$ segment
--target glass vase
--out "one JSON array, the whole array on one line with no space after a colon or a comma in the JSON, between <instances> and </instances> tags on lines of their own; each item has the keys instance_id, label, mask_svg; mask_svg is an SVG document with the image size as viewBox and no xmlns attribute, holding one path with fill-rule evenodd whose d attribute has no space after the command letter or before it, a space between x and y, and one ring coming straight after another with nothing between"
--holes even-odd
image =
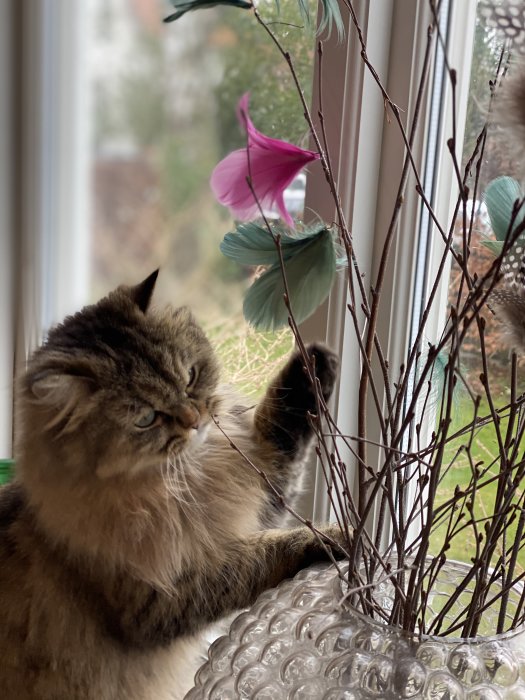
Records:
<instances>
[{"instance_id":1,"label":"glass vase","mask_svg":"<svg viewBox=\"0 0 525 700\"><path fill-rule=\"evenodd\" d=\"M373 620L342 603L341 578L334 566L318 565L301 572L294 578L262 594L251 609L242 613L233 621L228 635L220 637L210 647L208 660L196 674L195 685L184 700L230 700L241 698L253 700L323 700L400 699L409 698L425 700L525 700L525 627L496 636L481 636L471 639L411 635L398 628ZM428 614L434 614L456 588L458 579L464 577L468 566L454 562L446 562L428 598ZM389 582L378 584L374 590L374 600L386 611L392 604L392 586ZM483 631L497 628L495 612L489 609L483 616ZM512 615L518 605L521 591L512 592L507 614ZM466 604L459 596L458 607Z\"/></svg>"}]
</instances>

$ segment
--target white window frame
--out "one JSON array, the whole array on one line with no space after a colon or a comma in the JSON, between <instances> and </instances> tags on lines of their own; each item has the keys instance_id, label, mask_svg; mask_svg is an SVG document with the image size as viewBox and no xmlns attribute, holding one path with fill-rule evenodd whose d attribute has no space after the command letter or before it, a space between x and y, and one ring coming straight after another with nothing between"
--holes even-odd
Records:
<instances>
[{"instance_id":1,"label":"white window frame","mask_svg":"<svg viewBox=\"0 0 525 700\"><path fill-rule=\"evenodd\" d=\"M19 114L21 135L19 184L22 194L20 205L19 233L21 244L20 273L23 277L21 288L22 316L19 320L22 328L21 357L37 345L49 327L77 309L86 302L89 276L89 196L89 149L88 118L89 108L84 44L86 40L88 15L85 3L68 0L18 0L17 20L21 39L19 75L21 80Z\"/></svg>"},{"instance_id":2,"label":"white window frame","mask_svg":"<svg viewBox=\"0 0 525 700\"><path fill-rule=\"evenodd\" d=\"M405 149L398 127L385 111L380 91L360 58L360 48L354 29L349 27L344 66L337 62L342 50L334 38L325 46L323 59L326 69L323 84L325 118L334 140L332 154L344 212L354 237L356 254L368 288L375 279L384 239L396 199ZM425 50L427 29L432 19L428 3L415 0L357 0L353 4L362 28L368 55L391 98L401 108L405 126L412 113ZM412 310L420 226L421 201L415 190L415 181L412 174L408 181L383 290L377 332L393 373L399 368L406 355ZM340 429L348 435L357 435L357 390L360 374L360 355L346 307L346 279L341 275L329 300L303 327L306 340L324 338L343 358L339 390L334 402L334 413ZM471 66L476 0L450 0L449 61L457 70L457 150L461 154ZM458 189L445 143L451 132L450 84L446 78L443 96L443 125L436 146L436 152L446 154L435 167L433 207L439 221L449 221ZM321 465L314 465L316 486L307 496L303 507L319 522L333 517ZM335 220L334 204L319 193L327 191L323 174L311 174L307 180L306 209L311 208L328 221ZM412 150L420 173L424 172L426 153L426 130L431 104L431 91L427 92L421 115L418 135ZM428 341L436 339L442 326L446 309L447 279L445 275L426 327ZM429 280L436 271L443 245L438 233L432 230L428 250ZM368 437L381 443L379 427L374 421L375 410L370 402ZM355 462L347 453L351 487L357 488ZM369 462L379 464L381 450L368 445ZM331 96L335 108L327 113L327 95ZM356 396L356 402L348 402L348 396ZM429 294L428 283L423 294Z\"/></svg>"},{"instance_id":3,"label":"white window frame","mask_svg":"<svg viewBox=\"0 0 525 700\"><path fill-rule=\"evenodd\" d=\"M14 54L13 25L14 9L11 2L1 2L0 7L0 232L0 394L0 459L10 458L12 454L13 386L15 342L15 280L16 276L15 255L14 219L13 203L15 196L14 179L15 165L14 152L16 135L14 129Z\"/></svg>"}]
</instances>

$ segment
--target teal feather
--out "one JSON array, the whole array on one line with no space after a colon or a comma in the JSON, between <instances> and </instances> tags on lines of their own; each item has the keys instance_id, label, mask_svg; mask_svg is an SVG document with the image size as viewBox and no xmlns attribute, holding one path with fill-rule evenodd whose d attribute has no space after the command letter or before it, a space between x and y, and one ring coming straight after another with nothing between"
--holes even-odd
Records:
<instances>
[{"instance_id":1,"label":"teal feather","mask_svg":"<svg viewBox=\"0 0 525 700\"><path fill-rule=\"evenodd\" d=\"M221 252L227 257L240 264L253 266L262 265L273 265L279 263L279 254L274 238L267 229L253 222L237 224L235 232L227 233L220 245ZM327 229L326 224L320 221L310 226L299 226L293 233L286 229L277 225L272 226L272 231L275 236L279 236L282 255L285 260L294 255L297 250L303 246L307 240ZM346 264L346 258L338 249L338 267Z\"/></svg>"},{"instance_id":2,"label":"teal feather","mask_svg":"<svg viewBox=\"0 0 525 700\"><path fill-rule=\"evenodd\" d=\"M481 244L489 250L496 257L500 254L502 250L504 245L504 241L486 239L488 240L481 240Z\"/></svg>"},{"instance_id":3,"label":"teal feather","mask_svg":"<svg viewBox=\"0 0 525 700\"><path fill-rule=\"evenodd\" d=\"M418 401L419 411L435 410L439 408L444 400L448 398L447 383L449 380L448 372L449 356L448 351L442 350L437 354L427 375L426 380L431 385L427 395L427 389L421 391ZM452 389L452 400L455 411L459 410L460 402L466 392L465 388L462 382L458 381ZM418 362L418 367L421 368L425 366L428 359L428 348L422 354ZM418 372L416 369L416 379L419 380ZM430 349L431 345L429 342L428 346Z\"/></svg>"},{"instance_id":4,"label":"teal feather","mask_svg":"<svg viewBox=\"0 0 525 700\"><path fill-rule=\"evenodd\" d=\"M310 11L308 5L308 0L297 0L300 13L303 22L306 27L311 28L311 20Z\"/></svg>"},{"instance_id":5,"label":"teal feather","mask_svg":"<svg viewBox=\"0 0 525 700\"><path fill-rule=\"evenodd\" d=\"M227 257L241 264L254 266L259 265L271 265L279 263L279 255L275 240L267 229L251 222L237 225L235 233L231 232L226 234L220 246L221 252ZM280 245L284 260L290 257L298 247L304 245L304 239L316 234L320 230L326 228L323 223L320 228L318 226L297 231L294 236L287 233L280 227L276 226L272 227L272 232L280 237Z\"/></svg>"},{"instance_id":6,"label":"teal feather","mask_svg":"<svg viewBox=\"0 0 525 700\"><path fill-rule=\"evenodd\" d=\"M279 257L277 248L274 239L267 229L261 227L254 223L247 223L238 225L235 232L227 233L220 245L221 252L227 257L238 263L245 265L272 265L278 263Z\"/></svg>"},{"instance_id":7,"label":"teal feather","mask_svg":"<svg viewBox=\"0 0 525 700\"><path fill-rule=\"evenodd\" d=\"M344 26L341 14L338 0L321 0L322 14L318 29L318 33L321 33L328 28L328 34L330 35L335 24L338 36L338 40L341 41L344 37Z\"/></svg>"},{"instance_id":8,"label":"teal feather","mask_svg":"<svg viewBox=\"0 0 525 700\"><path fill-rule=\"evenodd\" d=\"M339 42L344 36L344 24L341 14L338 0L321 0L321 9L322 7L321 18L318 28L318 35L328 29L328 35L330 35L335 24ZM298 0L298 5L302 20L307 28L312 26L312 20L308 0ZM276 0L276 4L278 5L278 0Z\"/></svg>"},{"instance_id":9,"label":"teal feather","mask_svg":"<svg viewBox=\"0 0 525 700\"><path fill-rule=\"evenodd\" d=\"M492 228L498 241L504 241L508 233L513 211L516 201L523 199L523 193L518 182L512 178L507 176L503 176L497 178L490 182L484 194L484 200L486 204ZM522 207L515 220L515 227L522 222L525 214Z\"/></svg>"},{"instance_id":10,"label":"teal feather","mask_svg":"<svg viewBox=\"0 0 525 700\"><path fill-rule=\"evenodd\" d=\"M325 227L311 236L300 239L301 243L293 248L293 252L285 258L284 268L290 296L289 300L296 322L300 323L310 316L314 311L327 297L332 286L336 270L336 254L331 231ZM246 293L243 308L245 319L259 330L274 330L288 325L289 313L284 301L285 288L280 264L275 264L257 279Z\"/></svg>"},{"instance_id":11,"label":"teal feather","mask_svg":"<svg viewBox=\"0 0 525 700\"><path fill-rule=\"evenodd\" d=\"M188 12L203 9L209 9L220 5L231 6L243 9L250 9L254 5L248 0L170 0L176 11L164 19L165 23L173 22L181 17ZM322 13L317 33L321 33L327 29L329 35L335 25L340 42L344 36L344 25L339 6L338 0L321 0ZM312 19L310 10L308 0L297 0L301 16L305 26L312 27ZM277 11L280 12L280 0L275 0Z\"/></svg>"}]
</instances>

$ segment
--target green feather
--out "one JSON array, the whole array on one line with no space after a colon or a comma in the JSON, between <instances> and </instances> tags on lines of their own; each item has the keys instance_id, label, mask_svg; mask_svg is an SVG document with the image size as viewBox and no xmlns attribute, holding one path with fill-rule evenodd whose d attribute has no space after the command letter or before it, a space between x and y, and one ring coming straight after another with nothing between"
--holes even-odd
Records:
<instances>
[{"instance_id":1,"label":"green feather","mask_svg":"<svg viewBox=\"0 0 525 700\"><path fill-rule=\"evenodd\" d=\"M500 254L503 248L504 241L482 240L480 244L490 250L496 258Z\"/></svg>"},{"instance_id":2,"label":"green feather","mask_svg":"<svg viewBox=\"0 0 525 700\"><path fill-rule=\"evenodd\" d=\"M518 182L512 178L507 176L501 176L490 182L484 194L484 200L486 204L492 228L498 241L504 241L508 233L514 207L516 201L523 199L523 193ZM514 227L521 223L525 214L522 207L516 218Z\"/></svg>"},{"instance_id":3,"label":"green feather","mask_svg":"<svg viewBox=\"0 0 525 700\"><path fill-rule=\"evenodd\" d=\"M322 33L328 27L328 33L330 36L334 23L336 28L338 36L338 40L341 41L344 37L344 26L341 14L338 0L321 0L322 14L318 29L318 33Z\"/></svg>"},{"instance_id":4,"label":"green feather","mask_svg":"<svg viewBox=\"0 0 525 700\"><path fill-rule=\"evenodd\" d=\"M308 5L308 0L297 0L301 17L304 24L306 28L311 28L311 20L310 13Z\"/></svg>"},{"instance_id":5,"label":"green feather","mask_svg":"<svg viewBox=\"0 0 525 700\"><path fill-rule=\"evenodd\" d=\"M201 9L208 9L220 5L227 5L237 7L243 9L249 9L253 7L252 3L245 0L171 0L172 4L177 11L164 19L165 24L176 20L183 16L186 12Z\"/></svg>"},{"instance_id":6,"label":"green feather","mask_svg":"<svg viewBox=\"0 0 525 700\"><path fill-rule=\"evenodd\" d=\"M220 250L225 256L241 264L248 265L272 265L277 263L279 259L278 252L275 242L268 230L252 222L238 225L235 232L227 233L220 245Z\"/></svg>"},{"instance_id":7,"label":"green feather","mask_svg":"<svg viewBox=\"0 0 525 700\"><path fill-rule=\"evenodd\" d=\"M227 233L220 245L221 252L227 257L241 264L254 266L259 265L273 265L279 263L279 253L274 239L267 229L253 222L237 224L236 232ZM310 239L326 229L326 225L322 222L318 222L309 226L300 226L293 233L277 225L272 226L273 234L280 237L280 243L282 254L285 260L291 256Z\"/></svg>"},{"instance_id":8,"label":"green feather","mask_svg":"<svg viewBox=\"0 0 525 700\"><path fill-rule=\"evenodd\" d=\"M338 0L321 0L322 13L320 22L316 33L320 34L327 29L330 36L334 23L338 34L338 40L341 41L344 36L344 26L339 5ZM312 20L308 0L297 0L302 20L307 28L312 28ZM278 10L279 12L279 0L275 0Z\"/></svg>"},{"instance_id":9,"label":"green feather","mask_svg":"<svg viewBox=\"0 0 525 700\"><path fill-rule=\"evenodd\" d=\"M302 244L294 247L293 253L287 257L284 264L291 306L296 322L300 323L310 316L328 295L332 286L336 270L336 255L332 234L329 229L323 228L314 235L302 239ZM246 293L243 308L245 318L259 330L274 330L287 325L289 313L284 301L285 288L280 264L275 264L258 278Z\"/></svg>"},{"instance_id":10,"label":"green feather","mask_svg":"<svg viewBox=\"0 0 525 700\"><path fill-rule=\"evenodd\" d=\"M525 236L519 236L503 259L503 269L512 270L512 266L517 260L518 262L524 257L525 243ZM500 255L503 249L504 241L482 240L481 244L489 250L496 257Z\"/></svg>"}]
</instances>

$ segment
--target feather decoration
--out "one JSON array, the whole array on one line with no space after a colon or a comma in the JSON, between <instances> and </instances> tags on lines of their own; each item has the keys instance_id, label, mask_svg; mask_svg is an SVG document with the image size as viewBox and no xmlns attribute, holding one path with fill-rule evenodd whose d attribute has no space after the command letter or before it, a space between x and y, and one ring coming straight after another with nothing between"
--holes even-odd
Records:
<instances>
[{"instance_id":1,"label":"feather decoration","mask_svg":"<svg viewBox=\"0 0 525 700\"><path fill-rule=\"evenodd\" d=\"M510 343L515 350L523 353L525 350L525 286L517 284L513 286L504 284L490 294L491 304L500 315L505 324L505 329L509 339Z\"/></svg>"},{"instance_id":2,"label":"feather decoration","mask_svg":"<svg viewBox=\"0 0 525 700\"><path fill-rule=\"evenodd\" d=\"M330 36L334 23L336 28L339 42L343 39L345 33L343 20L341 14L338 0L321 0L322 14L318 29L318 33L321 33L327 29Z\"/></svg>"},{"instance_id":3,"label":"feather decoration","mask_svg":"<svg viewBox=\"0 0 525 700\"><path fill-rule=\"evenodd\" d=\"M512 347L523 352L525 348L525 261L524 248L521 246L516 249L516 255L512 256L513 262L505 267L505 274L502 281L490 296L490 304L501 318L505 325L505 329ZM518 260L518 249L520 256Z\"/></svg>"},{"instance_id":4,"label":"feather decoration","mask_svg":"<svg viewBox=\"0 0 525 700\"><path fill-rule=\"evenodd\" d=\"M312 25L310 12L308 4L308 0L297 0L300 13L305 26L311 28Z\"/></svg>"},{"instance_id":5,"label":"feather decoration","mask_svg":"<svg viewBox=\"0 0 525 700\"><path fill-rule=\"evenodd\" d=\"M511 235L523 221L525 214L523 205L515 216L514 216L515 207L519 207L523 200L523 193L520 185L514 178L503 176L495 179L489 183L483 196L492 228L497 240L486 240L481 243L496 256L501 255L507 236ZM522 235L517 238L504 258L502 267L508 281L512 281L519 268L521 259L525 250L525 237ZM509 232L509 228L514 215L513 230Z\"/></svg>"},{"instance_id":6,"label":"feather decoration","mask_svg":"<svg viewBox=\"0 0 525 700\"><path fill-rule=\"evenodd\" d=\"M240 123L247 133L247 146L230 153L217 164L212 173L210 180L210 186L218 201L229 208L234 218L243 221L259 218L261 208L265 211L276 211L290 227L294 226L293 218L286 208L283 194L301 170L308 164L321 158L317 152L303 149L288 142L265 135L256 128L249 116L249 94L247 93L240 98L237 111Z\"/></svg>"},{"instance_id":7,"label":"feather decoration","mask_svg":"<svg viewBox=\"0 0 525 700\"><path fill-rule=\"evenodd\" d=\"M338 248L332 231L321 221L311 226L292 232L277 226L272 227L273 234L280 236L280 242L291 306L296 322L301 324L326 299L332 286L337 268L342 257L338 257ZM246 292L243 308L245 319L259 330L275 330L288 325L289 312L284 300L285 288L278 251L274 239L266 229L254 223L238 224L236 233L227 233L221 245L222 254L244 265L262 265L269 266Z\"/></svg>"},{"instance_id":8,"label":"feather decoration","mask_svg":"<svg viewBox=\"0 0 525 700\"><path fill-rule=\"evenodd\" d=\"M248 0L170 0L176 11L164 19L165 23L172 22L178 19L188 12L200 9L208 9L220 5L232 6L243 9L249 9L253 7L253 3ZM340 9L338 0L321 0L321 5L322 9L321 18L318 28L318 34L326 30L330 34L335 24L339 42L344 36L344 25ZM305 26L312 27L312 18L308 2L308 0L297 0L301 16ZM275 0L278 13L280 12L280 0Z\"/></svg>"},{"instance_id":9,"label":"feather decoration","mask_svg":"<svg viewBox=\"0 0 525 700\"><path fill-rule=\"evenodd\" d=\"M489 183L484 198L492 228L497 240L486 240L481 243L496 256L501 255L507 236L512 236L517 226L521 225L524 219L525 213L523 205L523 192L518 182L509 176L503 176L497 178ZM502 267L508 281L512 281L519 270L521 260L525 250L525 235L520 235L505 256ZM509 230L514 216L514 223L511 231ZM515 216L515 207L519 208Z\"/></svg>"},{"instance_id":10,"label":"feather decoration","mask_svg":"<svg viewBox=\"0 0 525 700\"><path fill-rule=\"evenodd\" d=\"M498 241L504 241L509 233L509 227L516 202L523 200L523 194L520 184L514 179L507 176L501 176L491 181L487 187L483 197L486 205L490 220L491 226ZM517 215L515 219L514 228L522 222L524 217L524 213L522 209Z\"/></svg>"},{"instance_id":11,"label":"feather decoration","mask_svg":"<svg viewBox=\"0 0 525 700\"><path fill-rule=\"evenodd\" d=\"M513 347L521 351L525 351L525 236L518 237L503 260L502 267L504 278L490 296L490 304L496 314L504 323L506 332ZM484 196L492 227L497 240L482 243L496 255L501 254L506 238L513 233L509 231L516 206L521 206L516 216L513 231L523 222L525 214L523 204L523 192L518 182L510 177L504 176L495 179L488 186Z\"/></svg>"},{"instance_id":12,"label":"feather decoration","mask_svg":"<svg viewBox=\"0 0 525 700\"><path fill-rule=\"evenodd\" d=\"M232 6L243 9L249 9L253 7L253 3L246 0L170 0L176 11L164 19L165 23L173 22L181 17L187 12L202 9L208 9L220 5Z\"/></svg>"},{"instance_id":13,"label":"feather decoration","mask_svg":"<svg viewBox=\"0 0 525 700\"><path fill-rule=\"evenodd\" d=\"M338 0L320 0L321 8L321 19L316 33L320 34L327 29L329 35L331 34L334 24L337 31L339 41L343 40L345 31L343 20L341 14ZM298 0L298 4L300 13L305 26L312 27L312 19L308 3L308 0Z\"/></svg>"},{"instance_id":14,"label":"feather decoration","mask_svg":"<svg viewBox=\"0 0 525 700\"><path fill-rule=\"evenodd\" d=\"M274 239L269 233L267 228L261 226L254 222L238 223L235 232L227 233L220 245L221 252L227 257L241 264L254 266L259 265L270 265L279 264L279 253ZM284 261L291 257L313 237L328 227L323 222L319 222L311 226L299 228L292 233L283 227L276 225L272 225L272 233L280 237L280 245Z\"/></svg>"},{"instance_id":15,"label":"feather decoration","mask_svg":"<svg viewBox=\"0 0 525 700\"><path fill-rule=\"evenodd\" d=\"M512 42L512 47L521 53L525 53L525 8L523 4L523 0L481 0L479 7L480 14L485 20L487 26L495 29Z\"/></svg>"},{"instance_id":16,"label":"feather decoration","mask_svg":"<svg viewBox=\"0 0 525 700\"><path fill-rule=\"evenodd\" d=\"M441 350L435 356L432 363L431 368L427 376L427 382L428 392L421 392L418 398L418 411L422 413L428 409L435 410L440 408L443 401L448 399L449 366L449 355L447 351ZM426 365L430 354L435 352L433 345L428 341L427 347L422 353L417 363L416 372L416 381L420 380L420 369ZM460 401L466 390L463 382L459 381L452 387L452 398L454 409L459 409Z\"/></svg>"}]
</instances>

